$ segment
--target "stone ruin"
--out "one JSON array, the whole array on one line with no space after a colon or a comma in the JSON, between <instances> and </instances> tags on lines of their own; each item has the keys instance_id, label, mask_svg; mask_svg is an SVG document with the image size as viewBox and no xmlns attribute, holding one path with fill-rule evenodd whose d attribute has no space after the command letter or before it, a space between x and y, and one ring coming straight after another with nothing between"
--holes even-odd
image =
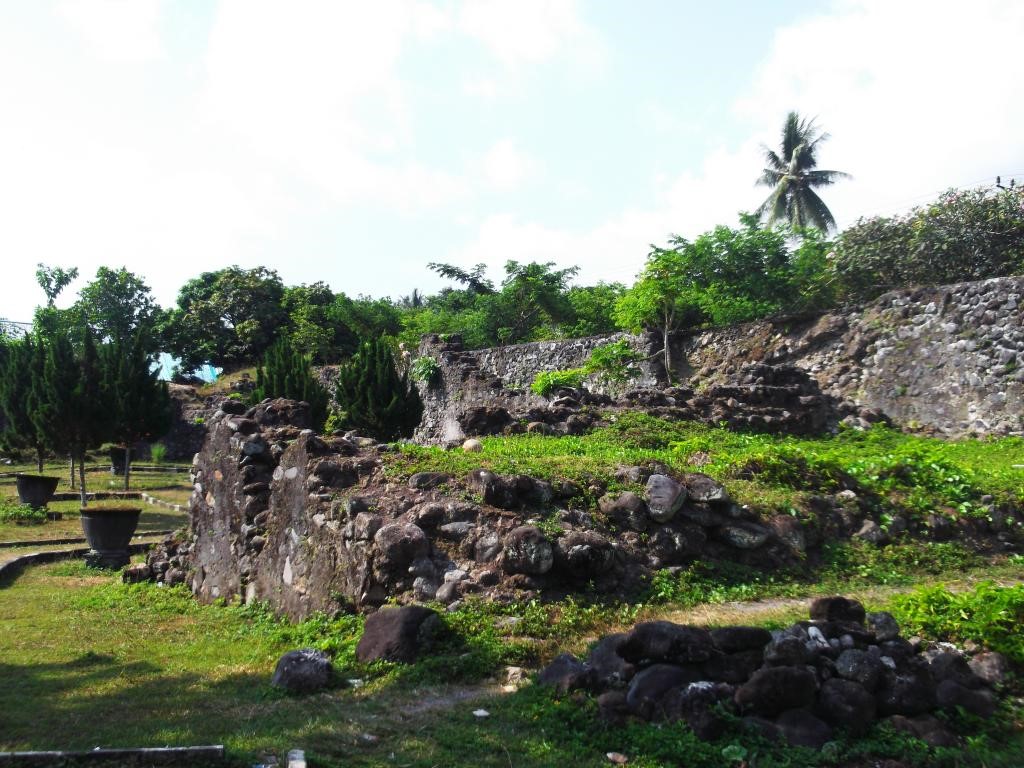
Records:
<instances>
[{"instance_id":1,"label":"stone ruin","mask_svg":"<svg viewBox=\"0 0 1024 768\"><path fill-rule=\"evenodd\" d=\"M978 652L971 657L949 643L927 644L919 638L904 639L894 618L888 612L866 613L861 603L840 596L816 599L810 606L810 619L773 632L759 627L727 626L711 630L661 621L642 622L628 632L612 634L598 641L584 661L563 653L538 675L538 683L553 687L559 695L582 689L598 696L599 713L608 723L619 724L631 718L655 722L685 722L700 739L711 740L722 736L736 718L765 737L818 750L841 729L854 736L862 735L878 719L935 746L959 747L959 740L935 714L962 709L980 718L992 717L999 703L997 693L1009 674L1009 661L997 652Z\"/></svg>"},{"instance_id":2,"label":"stone ruin","mask_svg":"<svg viewBox=\"0 0 1024 768\"><path fill-rule=\"evenodd\" d=\"M401 481L386 473L386 458L394 448L357 435L320 436L311 431L308 404L270 399L252 408L227 398L209 419L206 442L194 459L190 530L184 538L170 540L149 555L149 570L160 582L186 582L201 600L266 601L277 611L299 619L312 612L373 609L389 601L408 603L434 600L448 607L471 595L506 601L583 592L630 598L642 594L655 570L685 567L699 558L733 562L766 570L817 560L822 542L856 536L880 544L885 537L869 501L849 490L813 497L816 519L805 523L790 515L763 516L734 502L720 483L697 471L680 473L658 465L620 467L616 479L636 491L606 493L606 479L593 477L586 488L565 480L551 482L523 475L499 476L481 467L462 477L423 471ZM766 410L809 396L775 369L750 368L752 382L672 403L663 391L659 405L643 406L656 412L713 409L722 398L760 399L756 412L732 411L734 419L775 418L803 430L813 423L796 409L774 415ZM1012 548L1012 519L993 510L992 520L966 519L943 526L924 523L911 533L938 538L960 535ZM555 400L550 409L574 417L575 406ZM893 520L905 529L913 522Z\"/></svg>"}]
</instances>

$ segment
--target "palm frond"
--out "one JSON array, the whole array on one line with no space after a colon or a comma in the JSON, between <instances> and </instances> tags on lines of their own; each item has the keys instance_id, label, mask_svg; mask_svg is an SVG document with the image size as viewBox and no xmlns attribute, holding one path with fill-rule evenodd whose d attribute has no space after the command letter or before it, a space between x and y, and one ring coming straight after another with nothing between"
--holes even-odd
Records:
<instances>
[{"instance_id":1,"label":"palm frond","mask_svg":"<svg viewBox=\"0 0 1024 768\"><path fill-rule=\"evenodd\" d=\"M807 172L805 175L809 187L832 185L838 180L851 179L851 175L844 172L829 170L813 170Z\"/></svg>"},{"instance_id":2,"label":"palm frond","mask_svg":"<svg viewBox=\"0 0 1024 768\"><path fill-rule=\"evenodd\" d=\"M811 189L807 188L801 191L801 200L806 209L807 217L807 221L825 232L835 228L836 224L833 216L828 208L818 195Z\"/></svg>"}]
</instances>

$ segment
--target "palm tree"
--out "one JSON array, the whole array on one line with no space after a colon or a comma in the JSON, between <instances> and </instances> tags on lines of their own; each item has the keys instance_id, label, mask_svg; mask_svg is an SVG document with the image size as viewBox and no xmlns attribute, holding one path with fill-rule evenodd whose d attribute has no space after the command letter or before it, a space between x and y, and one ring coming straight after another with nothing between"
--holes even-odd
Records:
<instances>
[{"instance_id":1,"label":"palm tree","mask_svg":"<svg viewBox=\"0 0 1024 768\"><path fill-rule=\"evenodd\" d=\"M814 191L814 187L830 185L840 179L849 178L848 174L837 171L816 169L818 145L830 137L816 127L813 119L803 119L795 112L789 112L782 133L781 155L764 146L767 166L756 183L774 188L772 192L757 210L757 214L771 222L785 220L795 227L814 226L824 231L835 228L835 220L826 205Z\"/></svg>"}]
</instances>

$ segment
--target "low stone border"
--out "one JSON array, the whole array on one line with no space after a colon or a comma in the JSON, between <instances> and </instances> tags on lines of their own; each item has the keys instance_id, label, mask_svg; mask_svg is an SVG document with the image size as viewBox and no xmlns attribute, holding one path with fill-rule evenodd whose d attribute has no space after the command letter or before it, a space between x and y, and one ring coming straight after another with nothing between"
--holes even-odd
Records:
<instances>
[{"instance_id":1,"label":"low stone border","mask_svg":"<svg viewBox=\"0 0 1024 768\"><path fill-rule=\"evenodd\" d=\"M28 566L48 563L83 556L91 550L87 547L78 547L71 549L29 553L0 564L0 586L4 586L15 579L22 569ZM132 555L147 551L156 541L130 543L128 550ZM4 755L10 753L0 753L0 763L2 763Z\"/></svg>"},{"instance_id":2,"label":"low stone border","mask_svg":"<svg viewBox=\"0 0 1024 768\"><path fill-rule=\"evenodd\" d=\"M95 491L86 493L86 498L88 501L117 499L134 500L139 499L143 496L140 491ZM52 501L73 501L81 499L81 494L76 491L66 491L53 494Z\"/></svg>"},{"instance_id":3,"label":"low stone border","mask_svg":"<svg viewBox=\"0 0 1024 768\"><path fill-rule=\"evenodd\" d=\"M147 748L98 748L87 751L44 751L0 752L0 766L40 767L59 765L102 764L150 766L155 765L181 765L196 766L220 764L224 761L225 754L224 745Z\"/></svg>"},{"instance_id":4,"label":"low stone border","mask_svg":"<svg viewBox=\"0 0 1024 768\"><path fill-rule=\"evenodd\" d=\"M187 511L187 505L177 504L170 502L164 501L144 492L140 492L140 498L148 503L148 504L170 509L177 512L182 512Z\"/></svg>"}]
</instances>

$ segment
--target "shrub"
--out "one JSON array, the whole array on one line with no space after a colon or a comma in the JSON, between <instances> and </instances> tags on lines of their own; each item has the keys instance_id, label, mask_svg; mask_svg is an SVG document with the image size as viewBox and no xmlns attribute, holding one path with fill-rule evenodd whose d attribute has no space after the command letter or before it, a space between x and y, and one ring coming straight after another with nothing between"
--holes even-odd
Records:
<instances>
[{"instance_id":1,"label":"shrub","mask_svg":"<svg viewBox=\"0 0 1024 768\"><path fill-rule=\"evenodd\" d=\"M310 403L314 429L322 429L327 416L329 398L326 391L312 373L311 358L292 346L282 338L267 350L262 365L257 367L256 386L252 396L252 402L256 403L268 397L283 397Z\"/></svg>"},{"instance_id":2,"label":"shrub","mask_svg":"<svg viewBox=\"0 0 1024 768\"><path fill-rule=\"evenodd\" d=\"M583 369L588 374L595 374L607 382L621 383L637 373L636 363L640 361L642 356L630 346L626 340L622 340L599 346L593 350Z\"/></svg>"},{"instance_id":3,"label":"shrub","mask_svg":"<svg viewBox=\"0 0 1024 768\"><path fill-rule=\"evenodd\" d=\"M9 501L0 501L0 522L7 523L11 522L20 523L40 524L46 522L46 512L42 509L35 509L26 504L20 504Z\"/></svg>"},{"instance_id":4,"label":"shrub","mask_svg":"<svg viewBox=\"0 0 1024 768\"><path fill-rule=\"evenodd\" d=\"M576 388L582 384L586 375L586 370L581 368L562 370L544 371L537 374L530 388L536 394L543 397L547 397L559 389L564 388Z\"/></svg>"},{"instance_id":5,"label":"shrub","mask_svg":"<svg viewBox=\"0 0 1024 768\"><path fill-rule=\"evenodd\" d=\"M421 356L412 363L410 370L410 376L412 380L417 381L429 386L435 381L440 372L440 366L437 360L431 356Z\"/></svg>"},{"instance_id":6,"label":"shrub","mask_svg":"<svg viewBox=\"0 0 1024 768\"><path fill-rule=\"evenodd\" d=\"M399 376L390 347L381 338L373 342L364 343L352 360L340 368L336 386L336 399L341 413L336 423L340 426L365 430L379 440L392 440L410 436L422 417L423 405L416 388L409 385L408 374Z\"/></svg>"},{"instance_id":7,"label":"shrub","mask_svg":"<svg viewBox=\"0 0 1024 768\"><path fill-rule=\"evenodd\" d=\"M158 465L163 463L165 461L167 449L166 446L160 443L155 443L150 446L150 456L153 463Z\"/></svg>"},{"instance_id":8,"label":"shrub","mask_svg":"<svg viewBox=\"0 0 1024 768\"><path fill-rule=\"evenodd\" d=\"M870 300L887 290L914 285L940 284L984 279L1020 273L1024 267L1024 188L998 189L950 190L928 206L915 208L903 216L863 218L842 233L836 241L834 267L842 291L852 300Z\"/></svg>"},{"instance_id":9,"label":"shrub","mask_svg":"<svg viewBox=\"0 0 1024 768\"><path fill-rule=\"evenodd\" d=\"M919 634L942 640L961 642L970 640L1006 655L1018 663L1024 663L1024 634L1019 630L1024 624L1024 585L1003 587L991 582L983 582L970 592L955 593L940 585L920 588L912 593L895 597L892 604L893 612L903 627L905 634Z\"/></svg>"}]
</instances>

